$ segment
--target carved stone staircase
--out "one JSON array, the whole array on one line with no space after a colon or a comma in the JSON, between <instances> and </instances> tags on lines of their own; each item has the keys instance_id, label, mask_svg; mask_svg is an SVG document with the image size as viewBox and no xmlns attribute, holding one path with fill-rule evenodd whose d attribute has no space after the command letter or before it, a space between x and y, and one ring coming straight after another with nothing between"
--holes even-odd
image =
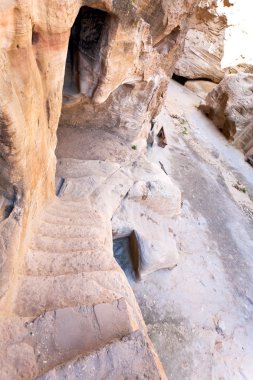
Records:
<instances>
[{"instance_id":1,"label":"carved stone staircase","mask_svg":"<svg viewBox=\"0 0 253 380\"><path fill-rule=\"evenodd\" d=\"M143 320L134 296L126 278L113 256L110 220L96 209L92 204L92 197L83 197L83 191L85 179L90 189L94 192L90 183L105 183L104 178L92 181L86 170L82 173L82 164L75 161L73 170L66 174L71 177L70 184L60 198L56 198L45 210L39 221L34 227L32 238L20 271L13 304L13 314L8 318L4 317L0 319L1 353L0 358L1 380L34 379L42 375L41 379L145 379L158 379L164 376L158 360L147 337ZM81 186L81 193L76 190ZM110 169L110 175L115 172Z\"/></svg>"}]
</instances>

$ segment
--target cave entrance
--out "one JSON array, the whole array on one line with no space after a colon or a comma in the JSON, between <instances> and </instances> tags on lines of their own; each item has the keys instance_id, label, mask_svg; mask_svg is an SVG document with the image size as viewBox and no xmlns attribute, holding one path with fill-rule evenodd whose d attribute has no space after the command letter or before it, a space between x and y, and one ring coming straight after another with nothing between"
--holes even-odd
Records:
<instances>
[{"instance_id":1,"label":"cave entrance","mask_svg":"<svg viewBox=\"0 0 253 380\"><path fill-rule=\"evenodd\" d=\"M63 104L68 102L73 97L78 97L82 95L89 97L92 97L97 86L101 73L103 62L108 44L108 35L110 20L109 14L103 11L85 6L81 7L76 19L71 29L66 63L63 93Z\"/></svg>"},{"instance_id":2,"label":"cave entrance","mask_svg":"<svg viewBox=\"0 0 253 380\"><path fill-rule=\"evenodd\" d=\"M95 129L85 124L86 120L78 125L81 116L92 103L92 97L102 77L104 62L107 56L109 36L110 31L115 20L114 16L102 10L84 6L81 7L70 32L69 42L65 67L65 74L63 88L63 98L61 115L57 131L57 143L55 152L57 159L56 182L56 195L60 196L64 191L66 183L65 178L66 173L61 168L61 160L68 159L88 160L101 158L100 151L104 143L104 139ZM107 139L111 139L111 134Z\"/></svg>"}]
</instances>

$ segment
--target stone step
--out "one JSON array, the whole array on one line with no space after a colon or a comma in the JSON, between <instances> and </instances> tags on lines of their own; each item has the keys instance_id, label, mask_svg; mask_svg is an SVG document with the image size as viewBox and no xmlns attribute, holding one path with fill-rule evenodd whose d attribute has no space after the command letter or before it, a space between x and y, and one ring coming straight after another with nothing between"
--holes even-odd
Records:
<instances>
[{"instance_id":1,"label":"stone step","mask_svg":"<svg viewBox=\"0 0 253 380\"><path fill-rule=\"evenodd\" d=\"M90 251L80 252L54 253L29 250L26 255L25 262L23 270L26 275L35 276L53 276L73 274L85 272L117 270L118 266L113 256L112 250L100 250L96 249Z\"/></svg>"},{"instance_id":2,"label":"stone step","mask_svg":"<svg viewBox=\"0 0 253 380\"><path fill-rule=\"evenodd\" d=\"M99 224L95 223L92 225L87 227L82 225L77 225L73 224L71 225L59 224L55 224L44 222L37 227L36 232L36 236L46 236L54 238L87 238L91 236L91 228L92 230L92 235L98 236L102 234L110 234L111 230L107 224Z\"/></svg>"},{"instance_id":3,"label":"stone step","mask_svg":"<svg viewBox=\"0 0 253 380\"><path fill-rule=\"evenodd\" d=\"M79 355L84 355L89 354L92 350L97 350L114 340L119 340L133 331L127 305L125 300L122 298L110 302L91 305L84 305L79 307L59 309L44 314L30 323L27 328L32 337L31 342L36 351L41 353L37 358L38 373L43 373L59 365L77 357Z\"/></svg>"},{"instance_id":4,"label":"stone step","mask_svg":"<svg viewBox=\"0 0 253 380\"><path fill-rule=\"evenodd\" d=\"M53 202L50 203L47 208L49 210L53 209L57 209L72 210L70 209L77 210L92 210L93 208L91 204L89 199L86 197L81 201L70 200L66 200L62 197L56 197Z\"/></svg>"},{"instance_id":5,"label":"stone step","mask_svg":"<svg viewBox=\"0 0 253 380\"><path fill-rule=\"evenodd\" d=\"M74 217L76 216L84 218L88 217L89 218L102 218L101 214L97 211L91 208L83 208L81 205L80 208L75 209L69 208L59 207L51 207L46 209L44 215L50 215L54 216L59 217L59 216L63 218L68 217Z\"/></svg>"},{"instance_id":6,"label":"stone step","mask_svg":"<svg viewBox=\"0 0 253 380\"><path fill-rule=\"evenodd\" d=\"M19 284L13 307L15 313L22 317L35 317L46 311L69 307L75 307L79 305L88 305L106 302L111 302L114 300L122 297L134 303L134 308L138 309L131 290L123 272L119 269L115 270L101 272L101 271L86 273L81 273L73 275L63 275L54 277L48 276L39 277L35 276L20 276Z\"/></svg>"},{"instance_id":7,"label":"stone step","mask_svg":"<svg viewBox=\"0 0 253 380\"><path fill-rule=\"evenodd\" d=\"M83 199L88 196L90 197L93 192L98 188L102 186L103 186L104 180L106 180L101 177L97 177L96 176L92 177L86 177L81 180L80 179L78 180L74 179L74 180L69 179L66 181L66 185L63 190L62 193L61 199L63 199L65 203L70 201L68 200L75 200L77 204L78 203L82 203L83 205ZM94 209L95 204L93 202L93 207L90 203L90 209Z\"/></svg>"},{"instance_id":8,"label":"stone step","mask_svg":"<svg viewBox=\"0 0 253 380\"><path fill-rule=\"evenodd\" d=\"M73 215L63 215L65 216L59 215L54 215L49 213L45 213L43 216L42 223L48 223L54 225L71 226L75 225L76 226L81 226L86 227L90 226L91 229L94 226L99 225L103 226L107 223L105 223L105 219L96 215L86 214L88 215L83 216L79 216L79 214Z\"/></svg>"},{"instance_id":9,"label":"stone step","mask_svg":"<svg viewBox=\"0 0 253 380\"><path fill-rule=\"evenodd\" d=\"M88 232L85 238L81 238L77 237L78 238L70 237L72 238L67 237L57 238L39 235L35 235L32 240L30 244L30 249L35 250L50 252L57 252L61 253L68 252L76 252L93 250L97 249L98 250L102 250L111 247L110 239L104 234L99 235L93 234L88 235Z\"/></svg>"},{"instance_id":10,"label":"stone step","mask_svg":"<svg viewBox=\"0 0 253 380\"><path fill-rule=\"evenodd\" d=\"M72 178L79 178L89 176L93 176L95 172L97 176L107 177L114 173L114 172L120 168L120 165L117 163L107 161L93 160L82 160L67 158L60 158L57 163L57 174L59 177Z\"/></svg>"},{"instance_id":11,"label":"stone step","mask_svg":"<svg viewBox=\"0 0 253 380\"><path fill-rule=\"evenodd\" d=\"M52 369L47 373L38 378L38 380L60 380L64 379L73 380L80 380L84 379L91 380L122 380L126 379L133 380L137 379L140 380L166 380L167 378L160 362L151 344L141 330L133 332L120 340L116 340L97 351L83 357L79 357L74 360Z\"/></svg>"},{"instance_id":12,"label":"stone step","mask_svg":"<svg viewBox=\"0 0 253 380\"><path fill-rule=\"evenodd\" d=\"M126 302L122 297L111 302L52 310L44 313L33 319L24 320L16 317L0 318L0 339L1 349L0 362L1 374L0 378L8 380L21 379L32 380L53 368L72 360L79 356L88 354L92 351L97 350L113 341L121 339L133 331L133 329Z\"/></svg>"}]
</instances>

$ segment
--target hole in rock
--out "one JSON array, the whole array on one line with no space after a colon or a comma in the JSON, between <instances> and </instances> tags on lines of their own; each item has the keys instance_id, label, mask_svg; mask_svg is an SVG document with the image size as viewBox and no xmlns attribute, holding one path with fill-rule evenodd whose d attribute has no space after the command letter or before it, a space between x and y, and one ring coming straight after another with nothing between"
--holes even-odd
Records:
<instances>
[{"instance_id":1,"label":"hole in rock","mask_svg":"<svg viewBox=\"0 0 253 380\"><path fill-rule=\"evenodd\" d=\"M2 195L0 195L0 222L8 218L14 209L15 204L16 200L16 194L14 191L13 198L11 199L9 199Z\"/></svg>"},{"instance_id":2,"label":"hole in rock","mask_svg":"<svg viewBox=\"0 0 253 380\"><path fill-rule=\"evenodd\" d=\"M178 26L174 28L171 32L169 36L170 37L170 41L175 43L177 40L179 36L181 30L179 24Z\"/></svg>"},{"instance_id":3,"label":"hole in rock","mask_svg":"<svg viewBox=\"0 0 253 380\"><path fill-rule=\"evenodd\" d=\"M173 73L172 79L181 84L181 85L185 85L185 84L189 79L185 77L174 74Z\"/></svg>"},{"instance_id":4,"label":"hole in rock","mask_svg":"<svg viewBox=\"0 0 253 380\"><path fill-rule=\"evenodd\" d=\"M39 33L34 31L33 29L32 34L32 44L34 45L38 43L39 41Z\"/></svg>"},{"instance_id":5,"label":"hole in rock","mask_svg":"<svg viewBox=\"0 0 253 380\"><path fill-rule=\"evenodd\" d=\"M158 139L158 146L164 148L167 144L166 138L163 126L158 133L157 135Z\"/></svg>"},{"instance_id":6,"label":"hole in rock","mask_svg":"<svg viewBox=\"0 0 253 380\"><path fill-rule=\"evenodd\" d=\"M200 77L198 78L189 78L177 75L174 73L172 77L172 79L179 83L183 85L188 81L194 82L195 81L204 81L212 83L214 82L209 78Z\"/></svg>"},{"instance_id":7,"label":"hole in rock","mask_svg":"<svg viewBox=\"0 0 253 380\"><path fill-rule=\"evenodd\" d=\"M113 248L114 256L116 260L125 273L129 280L140 280L140 254L137 240L136 236L135 231L133 231L129 236L115 239L113 241Z\"/></svg>"},{"instance_id":8,"label":"hole in rock","mask_svg":"<svg viewBox=\"0 0 253 380\"><path fill-rule=\"evenodd\" d=\"M110 15L103 11L83 6L80 10L71 30L66 63L64 85L63 91L64 101L66 102L70 96L74 96L82 94L88 97L92 97L98 83L102 68L102 63L103 59L106 54L106 50L108 43L108 36L110 20Z\"/></svg>"}]
</instances>

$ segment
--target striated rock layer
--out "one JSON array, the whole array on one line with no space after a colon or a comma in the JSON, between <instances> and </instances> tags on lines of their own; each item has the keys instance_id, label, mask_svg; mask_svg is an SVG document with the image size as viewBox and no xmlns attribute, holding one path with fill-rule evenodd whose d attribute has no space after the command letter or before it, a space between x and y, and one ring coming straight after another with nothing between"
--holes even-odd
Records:
<instances>
[{"instance_id":1,"label":"striated rock layer","mask_svg":"<svg viewBox=\"0 0 253 380\"><path fill-rule=\"evenodd\" d=\"M225 15L218 13L218 2L211 0L201 0L195 10L190 20L190 25L186 37L183 55L182 55L176 65L175 72L176 74L191 79L206 78L216 83L220 82L224 75L221 65L222 58L224 53L224 44L225 32L227 25L227 19Z\"/></svg>"},{"instance_id":2,"label":"striated rock layer","mask_svg":"<svg viewBox=\"0 0 253 380\"><path fill-rule=\"evenodd\" d=\"M252 51L248 47L251 43L253 34L251 15L248 9L248 4L243 0L232 1L222 0L201 0L196 8L190 20L183 53L176 65L175 74L191 79L199 79L203 78L208 79L216 83L220 82L226 73L248 72L252 74L253 56Z\"/></svg>"}]
</instances>

